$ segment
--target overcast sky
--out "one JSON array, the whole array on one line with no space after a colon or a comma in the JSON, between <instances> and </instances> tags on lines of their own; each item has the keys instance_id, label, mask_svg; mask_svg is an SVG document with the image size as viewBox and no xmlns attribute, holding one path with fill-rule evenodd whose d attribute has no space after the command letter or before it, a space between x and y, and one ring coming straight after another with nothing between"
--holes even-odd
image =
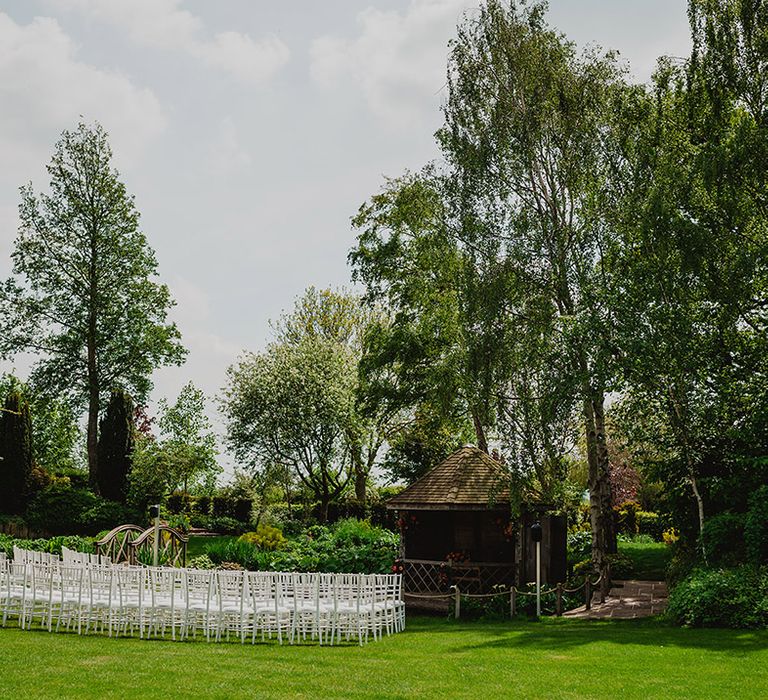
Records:
<instances>
[{"instance_id":1,"label":"overcast sky","mask_svg":"<svg viewBox=\"0 0 768 700\"><path fill-rule=\"evenodd\" d=\"M157 371L154 397L173 397L189 378L211 396L223 385L226 367L244 350L260 350L269 339L268 321L281 315L308 284L322 287L349 284L346 256L355 239L349 221L361 203L380 188L384 178L418 168L437 155L432 134L440 126L447 44L463 11L479 4L465 0L186 0L0 0L0 279L10 272L9 256L17 227L18 186L31 180L38 190L47 186L45 167L61 130L75 126L81 114L89 123L97 119L111 135L115 164L136 200L148 240L157 252L162 280L168 283L178 304L173 313L190 353L186 366ZM638 80L647 80L659 55L686 56L690 48L685 0L551 0L550 22L581 45L591 42L620 51ZM26 373L25 360L15 370Z\"/></svg>"}]
</instances>

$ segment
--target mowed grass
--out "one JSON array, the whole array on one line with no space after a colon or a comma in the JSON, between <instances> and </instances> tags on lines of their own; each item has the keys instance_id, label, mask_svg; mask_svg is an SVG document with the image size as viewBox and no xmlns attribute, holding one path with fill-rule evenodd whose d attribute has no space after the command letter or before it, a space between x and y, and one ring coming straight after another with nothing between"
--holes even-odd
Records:
<instances>
[{"instance_id":1,"label":"mowed grass","mask_svg":"<svg viewBox=\"0 0 768 700\"><path fill-rule=\"evenodd\" d=\"M619 542L618 547L619 552L628 556L633 561L633 578L640 580L664 580L666 576L666 569L669 563L671 555L671 548L664 543L655 542L651 543L625 542Z\"/></svg>"},{"instance_id":2,"label":"mowed grass","mask_svg":"<svg viewBox=\"0 0 768 700\"><path fill-rule=\"evenodd\" d=\"M768 633L672 628L659 621L588 622L551 619L540 622L452 622L436 618L409 618L406 632L360 648L355 645L331 647L260 644L148 641L36 631L24 632L14 628L0 629L0 698L318 698L543 698L768 698Z\"/></svg>"}]
</instances>

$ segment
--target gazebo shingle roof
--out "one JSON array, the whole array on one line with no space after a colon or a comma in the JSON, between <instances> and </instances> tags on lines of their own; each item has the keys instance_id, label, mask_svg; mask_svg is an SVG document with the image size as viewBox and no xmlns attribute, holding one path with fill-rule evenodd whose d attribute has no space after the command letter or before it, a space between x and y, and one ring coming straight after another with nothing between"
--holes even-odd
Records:
<instances>
[{"instance_id":1,"label":"gazebo shingle roof","mask_svg":"<svg viewBox=\"0 0 768 700\"><path fill-rule=\"evenodd\" d=\"M475 446L465 446L452 454L399 494L388 500L386 505L387 509L456 510L484 510L494 506L502 506L509 501L509 492L507 475L503 466Z\"/></svg>"}]
</instances>

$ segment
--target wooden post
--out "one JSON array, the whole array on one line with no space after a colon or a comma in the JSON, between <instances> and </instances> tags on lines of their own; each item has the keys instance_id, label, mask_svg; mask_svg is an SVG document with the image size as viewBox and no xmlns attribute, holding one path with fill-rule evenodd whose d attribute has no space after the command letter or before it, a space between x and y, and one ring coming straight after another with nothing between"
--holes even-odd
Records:
<instances>
[{"instance_id":1,"label":"wooden post","mask_svg":"<svg viewBox=\"0 0 768 700\"><path fill-rule=\"evenodd\" d=\"M455 590L455 604L454 615L456 619L460 618L461 601L460 590L458 586L454 586Z\"/></svg>"},{"instance_id":2,"label":"wooden post","mask_svg":"<svg viewBox=\"0 0 768 700\"><path fill-rule=\"evenodd\" d=\"M563 583L557 583L556 588L556 615L561 617L563 610Z\"/></svg>"},{"instance_id":3,"label":"wooden post","mask_svg":"<svg viewBox=\"0 0 768 700\"><path fill-rule=\"evenodd\" d=\"M589 574L585 575L585 610L591 610L592 590L592 586Z\"/></svg>"},{"instance_id":4,"label":"wooden post","mask_svg":"<svg viewBox=\"0 0 768 700\"><path fill-rule=\"evenodd\" d=\"M514 585L510 588L510 614L511 618L514 618L516 614L516 589Z\"/></svg>"}]
</instances>

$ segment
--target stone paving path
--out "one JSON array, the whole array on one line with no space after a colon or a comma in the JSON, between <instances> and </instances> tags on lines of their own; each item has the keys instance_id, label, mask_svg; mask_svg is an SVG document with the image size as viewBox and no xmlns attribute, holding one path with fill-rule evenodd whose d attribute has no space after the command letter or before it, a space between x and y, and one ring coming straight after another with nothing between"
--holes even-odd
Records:
<instances>
[{"instance_id":1,"label":"stone paving path","mask_svg":"<svg viewBox=\"0 0 768 700\"><path fill-rule=\"evenodd\" d=\"M600 603L599 590L593 597L591 610L586 610L584 605L564 613L564 617L587 619L629 619L647 617L659 614L665 610L668 599L668 591L666 583L662 581L646 581L629 580L625 581L614 581L604 604Z\"/></svg>"}]
</instances>

